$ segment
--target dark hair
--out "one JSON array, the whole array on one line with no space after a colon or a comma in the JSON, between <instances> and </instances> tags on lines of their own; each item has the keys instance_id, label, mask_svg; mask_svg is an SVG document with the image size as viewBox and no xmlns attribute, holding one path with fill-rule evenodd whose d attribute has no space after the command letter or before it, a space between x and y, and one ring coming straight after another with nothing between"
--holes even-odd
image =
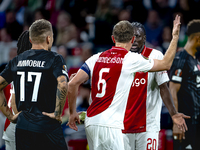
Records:
<instances>
[{"instance_id":1,"label":"dark hair","mask_svg":"<svg viewBox=\"0 0 200 150\"><path fill-rule=\"evenodd\" d=\"M136 22L132 22L132 24L131 24L133 27L140 28L143 30L144 34L145 35L146 35L146 31L144 25L140 24L142 23Z\"/></svg>"},{"instance_id":2,"label":"dark hair","mask_svg":"<svg viewBox=\"0 0 200 150\"><path fill-rule=\"evenodd\" d=\"M119 22L114 26L113 31L112 33L116 42L123 43L127 43L133 38L134 34L133 28L130 22L128 21L121 21Z\"/></svg>"},{"instance_id":3,"label":"dark hair","mask_svg":"<svg viewBox=\"0 0 200 150\"><path fill-rule=\"evenodd\" d=\"M34 22L33 23L30 27L29 30L29 36L32 42L32 43L36 43L36 44L40 43L44 43L45 42L45 38L50 35L51 35L52 31L53 33L52 28L52 26L50 22L44 19L40 19L38 20L37 20Z\"/></svg>"},{"instance_id":4,"label":"dark hair","mask_svg":"<svg viewBox=\"0 0 200 150\"><path fill-rule=\"evenodd\" d=\"M200 32L200 19L195 19L191 21L190 21L187 26L187 30L186 34L189 36L192 34L199 32Z\"/></svg>"},{"instance_id":5,"label":"dark hair","mask_svg":"<svg viewBox=\"0 0 200 150\"><path fill-rule=\"evenodd\" d=\"M50 16L50 12L47 10L43 8L38 8L35 10L35 14L38 12L42 14L40 15L42 15L44 19L49 20L51 15Z\"/></svg>"},{"instance_id":6,"label":"dark hair","mask_svg":"<svg viewBox=\"0 0 200 150\"><path fill-rule=\"evenodd\" d=\"M27 50L31 49L32 45L29 40L29 31L27 30L23 32L21 32L23 33L19 36L17 46L18 50L17 48L17 55L18 55L22 53Z\"/></svg>"}]
</instances>

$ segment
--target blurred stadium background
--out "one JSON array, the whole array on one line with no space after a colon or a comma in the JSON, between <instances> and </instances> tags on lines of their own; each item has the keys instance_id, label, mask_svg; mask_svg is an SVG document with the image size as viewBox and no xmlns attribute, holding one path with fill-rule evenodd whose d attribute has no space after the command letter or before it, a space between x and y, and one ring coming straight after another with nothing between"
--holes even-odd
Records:
<instances>
[{"instance_id":1,"label":"blurred stadium background","mask_svg":"<svg viewBox=\"0 0 200 150\"><path fill-rule=\"evenodd\" d=\"M172 37L171 35L174 15L179 14L181 17L181 28L179 41L177 51L181 50L187 40L187 36L185 35L187 23L193 19L200 19L200 15L196 13L200 8L200 0L0 0L0 73L8 62L17 55L17 48L16 46L17 40L22 31L27 30L34 20L45 18L52 23L54 34L54 41L52 51L57 52L63 56L68 67L69 75L77 71L84 61L92 55L98 52L106 50L113 45L111 38L112 30L113 26L120 20L125 20L141 22L145 26L147 37L146 45L159 50L164 54ZM68 104L66 103L63 113L63 130L67 144L71 150L86 150L87 143L83 124L78 126L80 131L76 132L68 128L66 124L68 117ZM166 108L163 103L161 119L161 126L159 146L159 150L173 150L172 131L172 121ZM77 100L77 111L83 111L87 110L89 98L90 90L89 82L80 86L79 93ZM5 118L0 111L0 150L4 150L4 142L1 137L2 137Z\"/></svg>"}]
</instances>

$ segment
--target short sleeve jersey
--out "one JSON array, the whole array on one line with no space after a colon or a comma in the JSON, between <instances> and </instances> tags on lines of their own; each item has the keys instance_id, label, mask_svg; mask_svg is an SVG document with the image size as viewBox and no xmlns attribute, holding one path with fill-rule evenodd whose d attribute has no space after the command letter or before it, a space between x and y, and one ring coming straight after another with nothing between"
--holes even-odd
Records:
<instances>
[{"instance_id":1,"label":"short sleeve jersey","mask_svg":"<svg viewBox=\"0 0 200 150\"><path fill-rule=\"evenodd\" d=\"M22 111L18 117L17 128L28 130L36 132L50 132L60 126L59 122L56 120L43 115L42 112L46 112L51 113L55 111L56 98L57 84L57 78L62 75L66 76L68 79L68 76L65 62L61 55L57 54L58 53L51 52L44 50L29 50L17 56L12 60L8 64L4 70L0 75L9 83L13 81L15 89L16 103L18 111Z\"/></svg>"},{"instance_id":2,"label":"short sleeve jersey","mask_svg":"<svg viewBox=\"0 0 200 150\"><path fill-rule=\"evenodd\" d=\"M92 102L88 109L85 122L85 126L93 125L97 125L117 128L122 129L124 128L123 122L125 110L129 92L134 76L135 72L142 71L146 72L150 70L153 66L154 61L151 59L147 60L143 58L140 54L137 54L129 52L125 49L118 47L111 47L113 48L102 53L97 54L88 59L85 64L80 68L90 75L91 79L91 86L92 84L91 94Z\"/></svg>"},{"instance_id":3,"label":"short sleeve jersey","mask_svg":"<svg viewBox=\"0 0 200 150\"><path fill-rule=\"evenodd\" d=\"M182 112L190 116L194 116L192 118L198 115L200 115L200 66L196 58L195 60L191 55L188 54L186 50L184 50L177 53L173 62L173 64L170 70L170 81L172 82L181 84L180 90L179 90L177 94L178 98L178 111Z\"/></svg>"},{"instance_id":4,"label":"short sleeve jersey","mask_svg":"<svg viewBox=\"0 0 200 150\"><path fill-rule=\"evenodd\" d=\"M160 116L162 104L162 100L160 95L160 91L158 86L164 83L169 81L167 71L162 71L158 72L137 72L133 81L132 82L131 88L129 94L124 121L124 127L125 129L121 132L126 133L137 133L149 131L159 131L160 129ZM160 60L163 59L163 55L160 51L144 46L144 48L141 54L142 55L147 58L158 59Z\"/></svg>"}]
</instances>

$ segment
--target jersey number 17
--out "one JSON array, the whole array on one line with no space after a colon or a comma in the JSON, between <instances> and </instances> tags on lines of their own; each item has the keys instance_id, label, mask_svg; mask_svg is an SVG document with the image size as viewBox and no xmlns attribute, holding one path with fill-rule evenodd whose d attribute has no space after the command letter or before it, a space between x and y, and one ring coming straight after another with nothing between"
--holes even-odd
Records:
<instances>
[{"instance_id":1,"label":"jersey number 17","mask_svg":"<svg viewBox=\"0 0 200 150\"><path fill-rule=\"evenodd\" d=\"M42 73L40 72L28 72L28 76L27 81L29 82L33 82L32 77L32 76L36 76L34 87L33 91L32 100L30 101L34 102L38 102L37 101L39 86L40 82ZM22 76L20 78L20 101L25 101L25 72L18 71L17 74L18 75Z\"/></svg>"}]
</instances>

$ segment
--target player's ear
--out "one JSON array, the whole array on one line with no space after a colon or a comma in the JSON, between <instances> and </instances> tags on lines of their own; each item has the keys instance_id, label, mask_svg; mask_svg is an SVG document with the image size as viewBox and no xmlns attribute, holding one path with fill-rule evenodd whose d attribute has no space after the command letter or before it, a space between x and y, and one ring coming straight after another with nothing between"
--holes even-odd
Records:
<instances>
[{"instance_id":1,"label":"player's ear","mask_svg":"<svg viewBox=\"0 0 200 150\"><path fill-rule=\"evenodd\" d=\"M29 39L29 40L32 45L32 42L30 38Z\"/></svg>"},{"instance_id":2,"label":"player's ear","mask_svg":"<svg viewBox=\"0 0 200 150\"><path fill-rule=\"evenodd\" d=\"M131 43L134 43L135 37L134 35L132 39L131 38Z\"/></svg>"},{"instance_id":3,"label":"player's ear","mask_svg":"<svg viewBox=\"0 0 200 150\"><path fill-rule=\"evenodd\" d=\"M49 44L51 40L51 37L49 36L47 36L46 39L47 44Z\"/></svg>"},{"instance_id":4,"label":"player's ear","mask_svg":"<svg viewBox=\"0 0 200 150\"><path fill-rule=\"evenodd\" d=\"M113 43L115 43L115 40L113 35L111 36Z\"/></svg>"},{"instance_id":5,"label":"player's ear","mask_svg":"<svg viewBox=\"0 0 200 150\"><path fill-rule=\"evenodd\" d=\"M200 35L196 36L196 39L197 43L200 43L200 36L198 36Z\"/></svg>"},{"instance_id":6,"label":"player's ear","mask_svg":"<svg viewBox=\"0 0 200 150\"><path fill-rule=\"evenodd\" d=\"M146 35L144 35L143 38L144 42L146 42Z\"/></svg>"}]
</instances>

